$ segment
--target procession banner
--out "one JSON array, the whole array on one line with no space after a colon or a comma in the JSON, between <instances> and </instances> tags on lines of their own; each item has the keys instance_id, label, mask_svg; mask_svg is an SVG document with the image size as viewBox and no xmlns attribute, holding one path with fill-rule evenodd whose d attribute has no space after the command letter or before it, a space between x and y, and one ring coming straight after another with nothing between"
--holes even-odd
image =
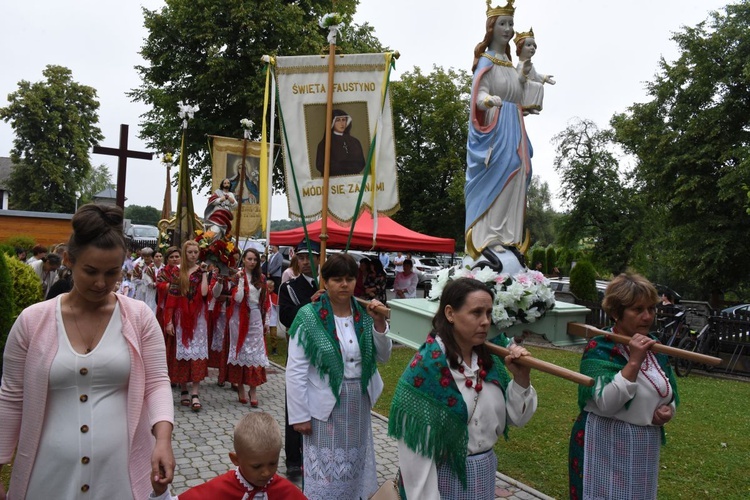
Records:
<instances>
[{"instance_id":1,"label":"procession banner","mask_svg":"<svg viewBox=\"0 0 750 500\"><path fill-rule=\"evenodd\" d=\"M242 199L240 199L240 174L243 161L243 140L231 138L214 136L212 151L212 192L220 188L222 180L226 178L230 180L230 187L238 203L238 207L233 211L232 232L236 236L246 238L254 236L261 228L260 189L260 162L261 146L260 142L247 141L245 155L245 184L242 190ZM238 219L238 210L242 210L241 227L235 227Z\"/></svg>"},{"instance_id":2,"label":"procession banner","mask_svg":"<svg viewBox=\"0 0 750 500\"><path fill-rule=\"evenodd\" d=\"M290 215L299 218L303 215L309 222L322 216L323 165L326 127L332 127L328 215L341 222L350 222L354 216L369 153L372 148L370 174L364 188L362 204L383 215L391 215L399 209L392 113L390 95L387 89L387 76L392 54L357 54L336 56L333 92L333 121L329 124L325 123L328 86L328 56L296 56L275 58L279 100L278 104L282 120L282 144ZM302 207L294 191L293 168Z\"/></svg>"}]
</instances>

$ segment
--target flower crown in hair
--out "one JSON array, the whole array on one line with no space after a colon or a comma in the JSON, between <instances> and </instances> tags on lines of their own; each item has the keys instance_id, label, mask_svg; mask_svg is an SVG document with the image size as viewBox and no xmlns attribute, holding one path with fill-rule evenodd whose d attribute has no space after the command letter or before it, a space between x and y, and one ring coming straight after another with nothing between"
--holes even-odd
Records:
<instances>
[{"instance_id":1,"label":"flower crown in hair","mask_svg":"<svg viewBox=\"0 0 750 500\"><path fill-rule=\"evenodd\" d=\"M488 18L496 16L513 16L515 11L514 4L515 0L508 0L506 5L503 7L498 6L494 7L491 6L491 0L487 0L487 16Z\"/></svg>"}]
</instances>

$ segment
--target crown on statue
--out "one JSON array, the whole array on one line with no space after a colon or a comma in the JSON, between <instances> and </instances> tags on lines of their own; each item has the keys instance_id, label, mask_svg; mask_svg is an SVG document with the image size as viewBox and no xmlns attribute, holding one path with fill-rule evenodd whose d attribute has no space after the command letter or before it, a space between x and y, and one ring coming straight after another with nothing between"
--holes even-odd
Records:
<instances>
[{"instance_id":1,"label":"crown on statue","mask_svg":"<svg viewBox=\"0 0 750 500\"><path fill-rule=\"evenodd\" d=\"M491 0L487 0L487 16L488 18L496 16L513 16L515 9L513 5L516 0L508 0L506 5L503 7L498 6L494 7L491 6Z\"/></svg>"},{"instance_id":2,"label":"crown on statue","mask_svg":"<svg viewBox=\"0 0 750 500\"><path fill-rule=\"evenodd\" d=\"M528 32L523 32L517 33L515 37L514 38L514 43L517 45L523 40L527 38L535 38L534 31L533 33L533 28L530 28Z\"/></svg>"}]
</instances>

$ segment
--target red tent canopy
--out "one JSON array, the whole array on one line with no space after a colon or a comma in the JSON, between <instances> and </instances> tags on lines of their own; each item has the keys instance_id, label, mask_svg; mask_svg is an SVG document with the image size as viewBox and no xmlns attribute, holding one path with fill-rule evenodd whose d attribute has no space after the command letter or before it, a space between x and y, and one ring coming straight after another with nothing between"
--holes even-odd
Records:
<instances>
[{"instance_id":1,"label":"red tent canopy","mask_svg":"<svg viewBox=\"0 0 750 500\"><path fill-rule=\"evenodd\" d=\"M386 216L378 216L378 224L377 241L373 248L373 217L365 211L356 223L349 248L364 250L401 251L417 251L435 253L447 253L451 254L455 252L455 240L450 238L442 238L425 235L411 230L399 224ZM350 228L339 225L329 217L327 227L328 236L327 246L331 248L344 248L348 239ZM296 246L304 237L303 227L295 229L270 233L270 244ZM319 242L322 220L307 224L308 232L312 240Z\"/></svg>"}]
</instances>

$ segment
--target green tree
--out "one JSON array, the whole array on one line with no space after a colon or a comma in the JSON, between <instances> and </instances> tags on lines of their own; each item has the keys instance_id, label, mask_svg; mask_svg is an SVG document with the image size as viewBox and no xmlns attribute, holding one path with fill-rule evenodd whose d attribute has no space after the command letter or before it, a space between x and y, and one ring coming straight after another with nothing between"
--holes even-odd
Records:
<instances>
[{"instance_id":1,"label":"green tree","mask_svg":"<svg viewBox=\"0 0 750 500\"><path fill-rule=\"evenodd\" d=\"M625 270L634 258L635 247L642 233L644 209L638 198L636 189L620 171L618 158L614 151L611 130L600 130L591 120L576 120L552 140L556 143L555 169L561 175L561 198L568 211L561 219L559 229L559 241L563 246L575 247L582 244L589 247L594 263L616 274Z\"/></svg>"},{"instance_id":2,"label":"green tree","mask_svg":"<svg viewBox=\"0 0 750 500\"><path fill-rule=\"evenodd\" d=\"M459 247L463 246L465 211L463 190L465 177L467 130L471 76L463 70L445 69L436 66L430 74L423 74L419 68L403 74L400 80L392 83L392 95L401 209L394 218L411 229L432 235L455 238Z\"/></svg>"},{"instance_id":3,"label":"green tree","mask_svg":"<svg viewBox=\"0 0 750 500\"><path fill-rule=\"evenodd\" d=\"M15 134L10 157L14 165L7 183L11 196L11 206L16 209L49 212L72 212L75 207L75 193L83 189L89 179L92 168L89 158L89 149L104 137L97 126L99 105L95 89L75 82L69 69L60 66L48 65L43 72L44 81L33 83L23 80L18 83L18 90L8 96L8 106L0 109L0 119L9 122Z\"/></svg>"},{"instance_id":4,"label":"green tree","mask_svg":"<svg viewBox=\"0 0 750 500\"><path fill-rule=\"evenodd\" d=\"M111 173L106 165L103 164L92 168L87 178L82 187L79 202L79 206L93 201L95 195L113 185Z\"/></svg>"},{"instance_id":5,"label":"green tree","mask_svg":"<svg viewBox=\"0 0 750 500\"><path fill-rule=\"evenodd\" d=\"M539 176L533 175L527 193L527 206L525 223L530 232L532 244L548 245L554 242L556 237L555 228L555 220L560 216L554 210L551 204L551 195L548 183L540 180Z\"/></svg>"},{"instance_id":6,"label":"green tree","mask_svg":"<svg viewBox=\"0 0 750 500\"><path fill-rule=\"evenodd\" d=\"M577 263L570 273L570 291L579 299L592 302L597 301L598 297L596 285L596 273L594 265L585 260Z\"/></svg>"},{"instance_id":7,"label":"green tree","mask_svg":"<svg viewBox=\"0 0 750 500\"><path fill-rule=\"evenodd\" d=\"M686 27L672 37L680 49L680 58L670 63L662 59L654 80L647 85L650 102L635 104L612 120L616 140L637 159L636 171L648 203L662 207L664 215L663 224L668 230L668 237L661 242L669 274L687 279L690 287L705 297L714 289L735 288L750 277L750 248L746 243L750 227L750 214L746 212L747 198L742 186L750 179L750 116L747 112L750 94L750 2L744 0L728 6L721 12L711 12L709 19L693 27Z\"/></svg>"},{"instance_id":8,"label":"green tree","mask_svg":"<svg viewBox=\"0 0 750 500\"><path fill-rule=\"evenodd\" d=\"M132 224L155 225L158 223L161 218L161 211L153 207L149 206L130 205L125 207L124 214L125 218L130 220Z\"/></svg>"},{"instance_id":9,"label":"green tree","mask_svg":"<svg viewBox=\"0 0 750 500\"><path fill-rule=\"evenodd\" d=\"M193 179L202 187L210 185L210 161L206 140L207 135L220 135L240 138L244 135L239 121L247 117L256 123L255 135L261 131L265 73L261 58L265 54L285 56L319 54L326 45L327 31L317 26L321 16L331 10L331 1L307 0L296 2L277 0L168 0L161 10L144 10L145 25L149 33L140 51L147 64L136 68L142 80L141 86L128 94L135 100L146 104L150 109L143 117L141 135L152 149L159 151L173 151L179 147L181 132L177 101L181 101L201 107L188 129L186 145ZM338 39L342 53L373 52L383 50L369 25L351 25L358 0L341 0L336 3L336 11L343 15L346 27ZM274 175L277 190L284 188L280 161L276 166L278 175Z\"/></svg>"}]
</instances>

